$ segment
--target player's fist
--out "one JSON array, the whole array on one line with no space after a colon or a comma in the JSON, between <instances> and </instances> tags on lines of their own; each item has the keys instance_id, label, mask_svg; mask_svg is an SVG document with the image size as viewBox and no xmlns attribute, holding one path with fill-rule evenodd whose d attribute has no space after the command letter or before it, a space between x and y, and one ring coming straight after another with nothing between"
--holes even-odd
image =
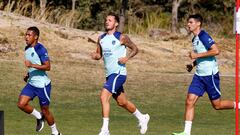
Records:
<instances>
[{"instance_id":1,"label":"player's fist","mask_svg":"<svg viewBox=\"0 0 240 135\"><path fill-rule=\"evenodd\" d=\"M101 55L98 53L94 52L90 54L92 59L94 60L98 60L101 59Z\"/></svg>"},{"instance_id":2,"label":"player's fist","mask_svg":"<svg viewBox=\"0 0 240 135\"><path fill-rule=\"evenodd\" d=\"M123 58L119 58L119 63L122 64L127 64L125 63L129 60L128 59L127 57L121 57Z\"/></svg>"},{"instance_id":3,"label":"player's fist","mask_svg":"<svg viewBox=\"0 0 240 135\"><path fill-rule=\"evenodd\" d=\"M186 70L189 72L191 72L193 68L193 65L191 64L187 64L186 66Z\"/></svg>"},{"instance_id":4,"label":"player's fist","mask_svg":"<svg viewBox=\"0 0 240 135\"><path fill-rule=\"evenodd\" d=\"M25 74L23 79L26 83L28 81L29 75L27 72L26 76Z\"/></svg>"}]
</instances>

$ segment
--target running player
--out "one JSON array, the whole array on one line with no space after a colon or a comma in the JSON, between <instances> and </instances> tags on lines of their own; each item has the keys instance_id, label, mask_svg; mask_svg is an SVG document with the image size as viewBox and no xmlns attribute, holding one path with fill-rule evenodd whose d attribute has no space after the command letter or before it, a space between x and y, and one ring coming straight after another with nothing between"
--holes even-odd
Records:
<instances>
[{"instance_id":1,"label":"running player","mask_svg":"<svg viewBox=\"0 0 240 135\"><path fill-rule=\"evenodd\" d=\"M25 49L25 65L28 69L28 71L23 80L27 82L27 83L20 94L17 106L23 111L34 116L37 120L36 131L39 132L43 129L44 125L44 120L46 120L52 131L52 135L61 135L61 134L57 129L53 116L49 110L50 99L51 87L51 82L47 74L46 75L46 71L50 71L50 62L46 48L42 45L43 44L38 43L39 33L40 35L39 29L36 27L29 27L27 30L25 37L26 43L27 45ZM36 96L39 98L39 102L41 107L41 113L31 106L29 105L29 101L34 99Z\"/></svg>"},{"instance_id":2,"label":"running player","mask_svg":"<svg viewBox=\"0 0 240 135\"><path fill-rule=\"evenodd\" d=\"M98 38L97 50L91 54L93 60L99 60L103 57L105 67L106 71L106 83L105 83L100 96L102 108L103 124L99 135L110 135L108 127L109 123L110 103L110 98L113 97L119 105L131 113L137 118L139 122L140 132L141 134L145 134L147 130L150 117L148 114L143 114L137 109L133 103L128 100L124 91L123 85L125 82L127 73L125 65L128 61L138 53L138 49L135 44L131 41L129 37L118 32L117 31L117 27L119 23L119 17L111 12L105 19L105 28L106 32ZM127 57L126 51L126 47L130 48L131 51Z\"/></svg>"},{"instance_id":3,"label":"running player","mask_svg":"<svg viewBox=\"0 0 240 135\"><path fill-rule=\"evenodd\" d=\"M227 109L232 109L236 106L234 101L226 100L221 100L220 83L219 73L217 61L215 56L219 54L219 50L217 45L214 40L210 37L208 33L201 29L203 21L202 15L196 14L194 15L190 15L188 19L188 27L191 33L192 32L194 36L192 40L193 47L193 51L189 53L189 57L194 61L193 64L187 65L187 70L190 72L195 65L196 67L196 71L189 88L186 100L185 113L185 125L184 132L180 133L173 133L173 135L190 135L191 133L192 122L194 117L194 110L195 104L199 98L206 92L208 95L212 105L214 109L218 110Z\"/></svg>"}]
</instances>

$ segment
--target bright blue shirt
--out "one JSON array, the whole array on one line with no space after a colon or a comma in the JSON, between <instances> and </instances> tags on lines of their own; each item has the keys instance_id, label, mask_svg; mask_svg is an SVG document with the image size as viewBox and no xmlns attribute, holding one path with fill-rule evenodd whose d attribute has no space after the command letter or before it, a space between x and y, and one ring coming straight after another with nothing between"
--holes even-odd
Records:
<instances>
[{"instance_id":1,"label":"bright blue shirt","mask_svg":"<svg viewBox=\"0 0 240 135\"><path fill-rule=\"evenodd\" d=\"M41 65L45 62L50 60L49 59L48 54L46 49L42 44L38 43L34 47L28 46L26 46L25 51L25 59L29 61L33 64L36 64ZM28 82L30 84L33 86L40 88L43 88L48 85L51 81L48 76L46 72L46 71L35 69L37 68L28 68L29 77Z\"/></svg>"},{"instance_id":2,"label":"bright blue shirt","mask_svg":"<svg viewBox=\"0 0 240 135\"><path fill-rule=\"evenodd\" d=\"M102 54L104 62L106 74L106 76L108 76L114 73L120 74L122 75L126 75L127 73L126 69L125 64L121 64L117 61L119 61L119 58L126 57L126 47L125 45L121 45L120 40L121 33L120 32L116 32L111 35L109 35L106 33L100 36L100 43L99 41L102 50Z\"/></svg>"},{"instance_id":3,"label":"bright blue shirt","mask_svg":"<svg viewBox=\"0 0 240 135\"><path fill-rule=\"evenodd\" d=\"M197 58L196 60L197 64L196 66L196 70L195 74L199 76L206 76L210 75L215 74L218 72L218 65L215 56L208 56L210 57ZM201 53L206 52L210 49L213 44L215 44L214 40L212 39L208 33L203 30L201 30L201 31L198 35L193 37L192 41L193 45L193 49L195 53Z\"/></svg>"}]
</instances>

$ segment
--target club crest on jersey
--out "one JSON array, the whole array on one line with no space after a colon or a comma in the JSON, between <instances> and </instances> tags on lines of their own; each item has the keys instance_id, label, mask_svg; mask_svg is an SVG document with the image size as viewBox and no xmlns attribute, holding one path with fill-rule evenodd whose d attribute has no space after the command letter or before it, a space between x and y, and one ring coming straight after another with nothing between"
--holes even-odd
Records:
<instances>
[{"instance_id":1,"label":"club crest on jersey","mask_svg":"<svg viewBox=\"0 0 240 135\"><path fill-rule=\"evenodd\" d=\"M210 43L214 42L210 37L208 40L209 44Z\"/></svg>"},{"instance_id":2,"label":"club crest on jersey","mask_svg":"<svg viewBox=\"0 0 240 135\"><path fill-rule=\"evenodd\" d=\"M34 52L32 52L31 55L32 58L34 56Z\"/></svg>"},{"instance_id":3,"label":"club crest on jersey","mask_svg":"<svg viewBox=\"0 0 240 135\"><path fill-rule=\"evenodd\" d=\"M47 53L44 54L46 59L47 57L48 59L48 54Z\"/></svg>"},{"instance_id":4,"label":"club crest on jersey","mask_svg":"<svg viewBox=\"0 0 240 135\"><path fill-rule=\"evenodd\" d=\"M112 42L112 45L115 45L116 43L116 41L114 39Z\"/></svg>"}]
</instances>

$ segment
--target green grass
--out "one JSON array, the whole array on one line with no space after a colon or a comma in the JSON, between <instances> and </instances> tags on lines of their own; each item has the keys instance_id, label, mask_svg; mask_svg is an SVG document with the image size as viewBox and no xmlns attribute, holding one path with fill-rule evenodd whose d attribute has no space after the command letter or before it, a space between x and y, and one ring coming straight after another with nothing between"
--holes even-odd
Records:
<instances>
[{"instance_id":1,"label":"green grass","mask_svg":"<svg viewBox=\"0 0 240 135\"><path fill-rule=\"evenodd\" d=\"M49 73L51 77L53 86L51 98L52 98L51 109L57 122L57 126L64 135L94 135L98 134L102 124L100 103L99 98L99 91L104 81L103 71L101 67L97 66L90 62L80 61L74 63L57 61L52 63L52 71ZM142 112L150 114L151 118L147 135L169 135L173 132L179 132L183 130L184 102L188 86L191 80L191 76L175 75L174 73L170 74L152 73L148 71L139 73L133 69L129 68L129 75L125 88L129 98ZM19 93L25 84L22 80L22 76L25 71L22 61L0 61L0 110L5 110L5 135L35 135L35 119L19 110L16 105ZM195 117L192 130L192 135L234 135L235 129L234 110L216 111L212 108L206 94L204 97L199 100L196 106ZM136 120L131 114L117 106L113 99L111 100L110 131L112 135L138 135L139 133ZM222 77L221 84L222 94L224 99L234 99L234 78L228 77ZM43 135L50 134L50 129L47 125L39 135ZM37 98L31 104L39 108Z\"/></svg>"}]
</instances>

